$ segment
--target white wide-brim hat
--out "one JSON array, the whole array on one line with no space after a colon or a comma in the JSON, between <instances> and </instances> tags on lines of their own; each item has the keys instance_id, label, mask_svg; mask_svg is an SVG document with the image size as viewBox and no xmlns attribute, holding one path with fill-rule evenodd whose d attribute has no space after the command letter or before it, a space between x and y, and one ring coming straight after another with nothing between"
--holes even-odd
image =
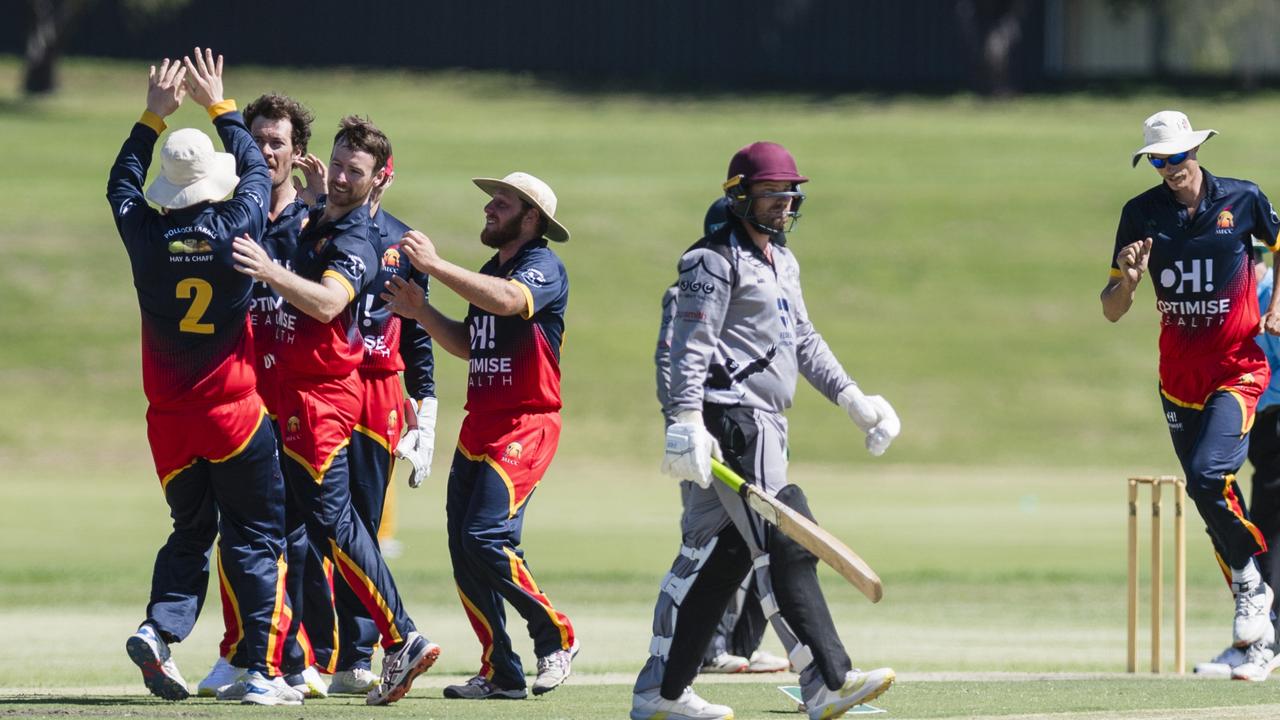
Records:
<instances>
[{"instance_id":1,"label":"white wide-brim hat","mask_svg":"<svg viewBox=\"0 0 1280 720\"><path fill-rule=\"evenodd\" d=\"M230 194L240 180L235 171L235 157L228 153L215 151L212 142L204 132L194 128L183 128L171 133L162 147L160 173L147 190L146 198L167 209L181 209L201 202L222 200Z\"/></svg>"},{"instance_id":2,"label":"white wide-brim hat","mask_svg":"<svg viewBox=\"0 0 1280 720\"><path fill-rule=\"evenodd\" d=\"M511 191L525 201L538 208L543 217L547 219L548 225L546 235L548 239L559 242L566 242L570 236L569 230L553 217L557 208L557 197L547 184L535 176L522 172L514 172L501 179L489 178L473 178L473 182L482 190L492 197L498 189L505 189Z\"/></svg>"},{"instance_id":3,"label":"white wide-brim hat","mask_svg":"<svg viewBox=\"0 0 1280 720\"><path fill-rule=\"evenodd\" d=\"M1158 112L1147 118L1143 125L1144 146L1133 153L1132 164L1135 168L1142 156L1148 154L1171 155L1190 150L1202 144L1218 132L1212 129L1197 131L1193 129L1186 115L1180 111L1166 110Z\"/></svg>"}]
</instances>

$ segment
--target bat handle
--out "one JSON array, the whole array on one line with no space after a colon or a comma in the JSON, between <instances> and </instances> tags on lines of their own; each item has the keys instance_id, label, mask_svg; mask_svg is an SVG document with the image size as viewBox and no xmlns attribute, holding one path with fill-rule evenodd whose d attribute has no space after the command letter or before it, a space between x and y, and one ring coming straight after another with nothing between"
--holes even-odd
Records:
<instances>
[{"instance_id":1,"label":"bat handle","mask_svg":"<svg viewBox=\"0 0 1280 720\"><path fill-rule=\"evenodd\" d=\"M745 484L745 480L738 475L730 468L722 462L712 457L711 464L713 475L735 492L741 493Z\"/></svg>"}]
</instances>

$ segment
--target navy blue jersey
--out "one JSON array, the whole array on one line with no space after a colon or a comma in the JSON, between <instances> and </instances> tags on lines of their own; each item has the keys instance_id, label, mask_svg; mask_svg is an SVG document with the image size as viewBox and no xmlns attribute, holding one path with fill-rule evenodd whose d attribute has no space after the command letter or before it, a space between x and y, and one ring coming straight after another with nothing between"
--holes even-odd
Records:
<instances>
[{"instance_id":1,"label":"navy blue jersey","mask_svg":"<svg viewBox=\"0 0 1280 720\"><path fill-rule=\"evenodd\" d=\"M306 226L300 233L291 262L293 272L306 279L318 283L327 277L335 279L346 289L348 300L353 301L369 287L376 273L378 257L375 247L376 233L369 217L367 206L359 206L334 222L322 222L323 208L316 208L310 212ZM355 304L351 302L329 323L321 323L285 301L277 315L275 341L276 357L284 374L317 377L341 377L353 372L364 358L363 339L355 323Z\"/></svg>"},{"instance_id":2,"label":"navy blue jersey","mask_svg":"<svg viewBox=\"0 0 1280 720\"><path fill-rule=\"evenodd\" d=\"M1276 249L1280 218L1263 192L1251 181L1215 177L1202 167L1205 197L1192 217L1164 182L1129 201L1123 208L1112 255L1112 277L1120 277L1116 257L1122 247L1149 237L1153 239L1148 267L1161 317L1160 355L1163 364L1208 356L1221 356L1253 338L1260 324L1250 250L1251 238L1256 237Z\"/></svg>"},{"instance_id":3,"label":"navy blue jersey","mask_svg":"<svg viewBox=\"0 0 1280 720\"><path fill-rule=\"evenodd\" d=\"M416 399L435 396L433 350L430 337L417 322L404 323L402 318L389 311L380 296L392 275L416 282L429 295L428 276L416 270L399 249L401 239L411 228L380 207L372 219L377 232L380 263L375 279L358 299L357 314L358 325L364 339L365 355L361 370L404 372L406 391Z\"/></svg>"},{"instance_id":4,"label":"navy blue jersey","mask_svg":"<svg viewBox=\"0 0 1280 720\"><path fill-rule=\"evenodd\" d=\"M497 254L480 269L481 274L505 278L520 288L527 303L517 316L498 316L470 304L467 317L470 339L467 411L476 413L499 412L550 412L561 408L559 361L568 299L568 277L562 262L548 247L545 238L524 245L514 257L500 267Z\"/></svg>"},{"instance_id":5,"label":"navy blue jersey","mask_svg":"<svg viewBox=\"0 0 1280 720\"><path fill-rule=\"evenodd\" d=\"M213 122L226 150L234 156L239 180L231 199L161 213L148 205L142 188L158 135L156 125L136 123L112 167L107 193L116 225L128 253L141 313L143 387L150 404L159 407L219 404L243 397L254 389L252 341L248 323L252 279L234 269L231 246L234 238L245 233L257 238L263 232L270 189L269 171L239 112L221 113Z\"/></svg>"}]
</instances>

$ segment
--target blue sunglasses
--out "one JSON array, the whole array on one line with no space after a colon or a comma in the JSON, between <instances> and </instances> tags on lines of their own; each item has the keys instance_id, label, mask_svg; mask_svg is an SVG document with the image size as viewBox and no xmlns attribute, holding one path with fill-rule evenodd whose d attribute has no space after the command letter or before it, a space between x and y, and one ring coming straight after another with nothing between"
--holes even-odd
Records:
<instances>
[{"instance_id":1,"label":"blue sunglasses","mask_svg":"<svg viewBox=\"0 0 1280 720\"><path fill-rule=\"evenodd\" d=\"M1157 169L1163 169L1166 164L1174 166L1178 165L1185 161L1189 155L1189 151L1185 151L1170 156L1166 158L1160 158L1148 155L1148 159L1151 165Z\"/></svg>"}]
</instances>

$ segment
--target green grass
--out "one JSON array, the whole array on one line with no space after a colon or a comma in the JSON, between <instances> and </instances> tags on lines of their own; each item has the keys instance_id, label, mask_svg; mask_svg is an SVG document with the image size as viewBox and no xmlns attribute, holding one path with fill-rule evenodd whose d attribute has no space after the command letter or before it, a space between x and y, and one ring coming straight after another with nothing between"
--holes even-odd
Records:
<instances>
[{"instance_id":1,"label":"green grass","mask_svg":"<svg viewBox=\"0 0 1280 720\"><path fill-rule=\"evenodd\" d=\"M900 683L872 704L888 712L887 718L1003 717L1104 718L1232 718L1243 712L1262 717L1277 711L1273 689L1264 686L1225 682L1138 679L912 682ZM564 720L591 717L624 718L629 708L629 695L623 686L569 684L550 695L519 702L470 703L443 699L436 688L414 693L389 708L367 709L362 699L349 697L307 702L302 709L252 710L207 699L194 699L178 706L155 699L112 694L0 696L0 715L28 718L104 717L276 717L282 715L310 718L397 717L503 720ZM794 705L773 688L773 680L753 683L706 683L701 689L708 700L733 706L737 720L798 717ZM589 715L573 708L590 708Z\"/></svg>"},{"instance_id":2,"label":"green grass","mask_svg":"<svg viewBox=\"0 0 1280 720\"><path fill-rule=\"evenodd\" d=\"M676 486L656 473L661 444L651 360L659 298L737 146L762 137L786 143L813 180L793 245L802 263L810 315L854 376L899 408L906 431L885 457L871 460L841 412L802 386L792 413L792 477L806 487L818 518L862 554L885 578L886 600L873 606L826 569L822 576L843 638L860 666L892 665L907 676L881 703L896 717L958 717L1066 712L1112 717L1148 709L1209 708L1270 702L1265 690L1241 684L1109 679L1028 682L910 679L918 672L1119 672L1124 659L1124 475L1175 470L1155 391L1156 318L1148 289L1119 326L1103 321L1098 303L1120 205L1156 180L1149 170L1127 168L1143 116L1172 105L1222 132L1201 154L1207 168L1280 189L1269 139L1280 96L1103 99L1073 96L990 103L967 99L578 95L519 75L292 72L230 65L227 92L244 102L271 89L308 101L320 117L313 149L323 155L338 115L364 112L389 131L399 174L386 206L433 237L447 258L477 268L487 256L477 239L484 197L468 178L524 169L550 181L575 239L560 249L573 287L564 355L565 427L561 451L529 511L525 542L537 580L576 622L586 648L574 669L583 679L544 700L502 706L444 705L435 679L473 673L479 654L450 580L443 525L443 475L461 417L465 365L441 355L437 473L420 491L400 491L399 534L408 551L392 565L414 618L446 651L423 693L387 712L428 717L621 717L630 680L645 656L656 587L678 547ZM65 67L63 94L34 104L0 90L0 128L9 172L0 176L0 382L5 398L0 420L0 635L15 652L0 654L0 715L173 717L241 712L206 703L170 707L111 689L139 685L119 646L141 617L153 556L167 529L167 513L147 455L139 368L137 311L127 264L103 198L109 164L144 102L143 65L73 59ZM1188 654L1193 663L1224 646L1230 605L1196 517L1190 520ZM769 680L706 687L706 697L735 705L741 718L766 718L789 709ZM175 655L193 682L213 660L218 615L211 611ZM302 717L359 714L345 701L308 704ZM18 63L0 57L0 89L17 87ZM189 106L169 124L208 127L198 108ZM434 297L455 317L463 305L442 289ZM531 661L529 640L516 636L517 649Z\"/></svg>"}]
</instances>

